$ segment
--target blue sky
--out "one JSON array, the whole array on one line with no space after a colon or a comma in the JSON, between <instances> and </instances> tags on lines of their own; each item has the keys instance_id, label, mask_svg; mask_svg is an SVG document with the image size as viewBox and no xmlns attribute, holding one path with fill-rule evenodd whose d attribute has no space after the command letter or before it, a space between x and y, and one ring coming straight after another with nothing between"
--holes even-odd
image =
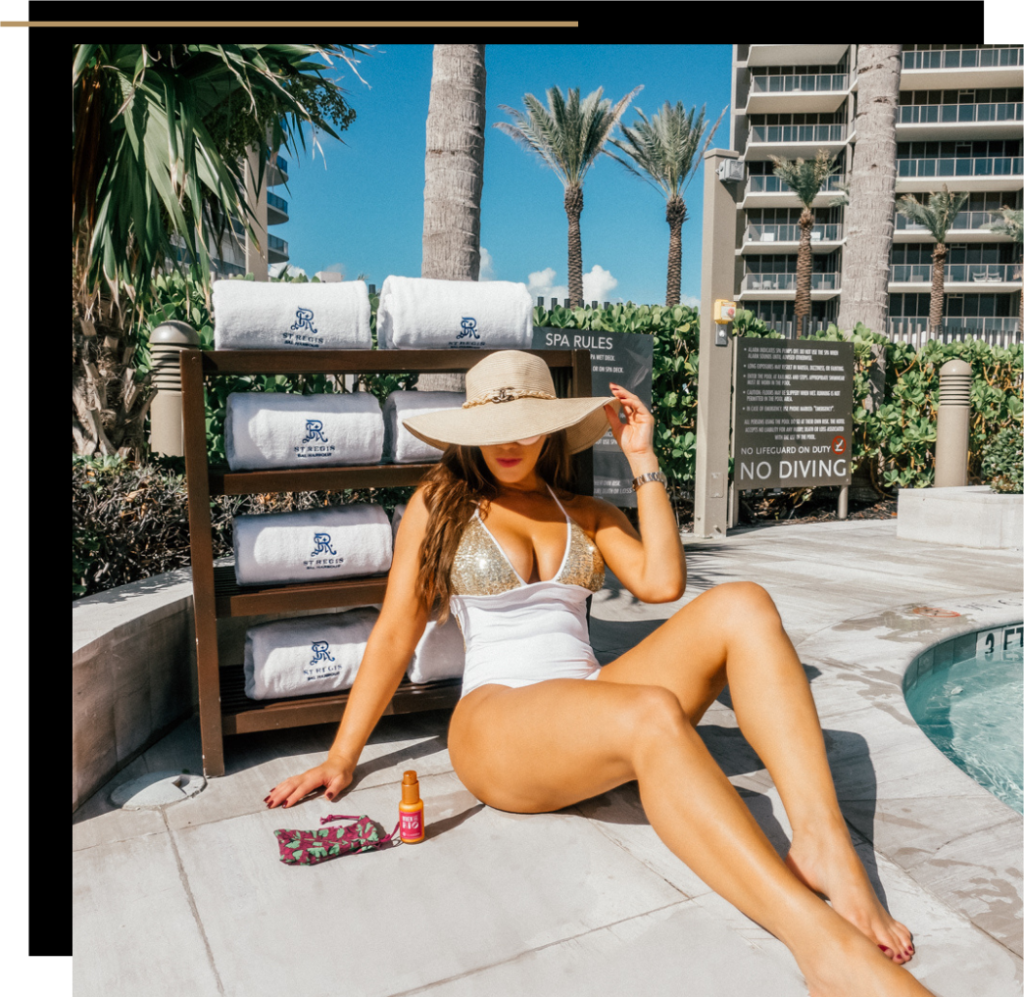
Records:
<instances>
[{"instance_id":1,"label":"blue sky","mask_svg":"<svg viewBox=\"0 0 1024 997\"><path fill-rule=\"evenodd\" d=\"M487 117L480 241L485 254L481 278L526 282L534 295L567 297L567 228L562 185L555 174L493 125L511 119L498 105L524 110L523 95L531 92L546 106L548 88L579 88L583 97L600 87L614 103L638 85L644 85L624 115L624 124L633 125L637 106L649 117L667 101L706 107L712 124L729 101L731 45L606 46L604 45L489 45L486 51ZM339 270L350 280L361 273L379 289L388 274L421 275L425 136L432 66L432 45L382 45L357 64L365 84L341 62L333 75L348 92L358 117L343 135L344 144L321 135L322 152L311 148L290 157L289 189L273 188L289 202L289 221L270 230L289 242L290 263L311 275L320 270ZM581 224L585 299L655 303L664 302L668 245L664 195L603 155L586 176ZM703 166L685 192L690 214L682 230L682 297L697 302L700 285L701 201ZM713 146L728 146L729 113L715 135Z\"/></svg>"}]
</instances>

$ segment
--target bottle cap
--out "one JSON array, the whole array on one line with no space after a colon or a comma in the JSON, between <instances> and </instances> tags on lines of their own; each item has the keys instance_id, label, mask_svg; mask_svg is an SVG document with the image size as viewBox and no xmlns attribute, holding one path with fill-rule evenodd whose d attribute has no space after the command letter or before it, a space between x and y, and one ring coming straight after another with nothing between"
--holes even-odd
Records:
<instances>
[{"instance_id":1,"label":"bottle cap","mask_svg":"<svg viewBox=\"0 0 1024 997\"><path fill-rule=\"evenodd\" d=\"M408 770L403 773L402 788L402 804L415 804L420 802L418 777L415 770Z\"/></svg>"}]
</instances>

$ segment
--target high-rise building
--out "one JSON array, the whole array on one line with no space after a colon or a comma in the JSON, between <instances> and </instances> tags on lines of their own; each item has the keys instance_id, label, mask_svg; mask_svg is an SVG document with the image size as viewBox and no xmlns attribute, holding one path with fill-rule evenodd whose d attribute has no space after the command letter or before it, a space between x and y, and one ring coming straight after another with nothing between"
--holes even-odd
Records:
<instances>
[{"instance_id":1,"label":"high-rise building","mask_svg":"<svg viewBox=\"0 0 1024 997\"><path fill-rule=\"evenodd\" d=\"M288 242L268 231L269 227L284 224L289 220L289 206L287 200L269 189L285 184L288 179L288 162L279 155L272 155L265 169L263 186L258 197L251 182L249 188L249 202L255 216L251 223L257 235L258 244L249 238L242 223L237 219L232 219L219 245L209 246L214 277L242 275L248 272L254 273L257 280L267 280L267 265L289 261ZM179 260L187 257L180 237L172 236L170 241L178 247ZM246 163L247 180L250 168Z\"/></svg>"},{"instance_id":2,"label":"high-rise building","mask_svg":"<svg viewBox=\"0 0 1024 997\"><path fill-rule=\"evenodd\" d=\"M944 327L952 336L981 335L993 342L1020 341L1021 250L1019 244L981 227L1000 218L991 212L1003 206L1021 208L1024 177L1022 166L1022 111L1024 51L1019 45L904 45L896 126L897 158L896 198L909 192L925 203L930 190L968 191L970 196L947 236ZM836 319L840 299L845 208L829 206L856 160L857 45L734 45L730 148L737 151L745 168L737 214L735 295L742 305L788 336L794 335L794 309L801 202L785 183L773 175L771 156L812 159L820 148L837 154L839 168L813 203L811 313L807 332L824 327ZM895 225L890 263L888 329L882 330L897 338L926 334L930 300L932 236L895 211Z\"/></svg>"}]
</instances>

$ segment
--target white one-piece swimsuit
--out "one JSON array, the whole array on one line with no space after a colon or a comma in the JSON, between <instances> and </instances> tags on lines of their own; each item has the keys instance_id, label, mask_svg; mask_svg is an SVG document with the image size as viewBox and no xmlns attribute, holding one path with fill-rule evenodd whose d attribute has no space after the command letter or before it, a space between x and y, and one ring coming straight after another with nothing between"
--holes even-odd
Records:
<instances>
[{"instance_id":1,"label":"white one-piece swimsuit","mask_svg":"<svg viewBox=\"0 0 1024 997\"><path fill-rule=\"evenodd\" d=\"M604 561L597 547L565 510L549 486L549 491L566 518L566 549L559 569L551 580L526 583L513 568L506 554L485 526L477 509L463 532L452 566L450 608L463 634L466 653L462 697L484 684L493 683L519 688L553 678L595 679L601 670L590 645L586 617L586 599L604 585Z\"/></svg>"}]
</instances>

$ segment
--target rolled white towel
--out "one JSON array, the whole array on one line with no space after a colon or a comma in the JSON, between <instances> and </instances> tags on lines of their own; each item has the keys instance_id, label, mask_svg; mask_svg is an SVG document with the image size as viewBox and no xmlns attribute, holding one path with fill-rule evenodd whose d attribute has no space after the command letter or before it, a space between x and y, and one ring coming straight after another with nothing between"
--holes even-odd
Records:
<instances>
[{"instance_id":1,"label":"rolled white towel","mask_svg":"<svg viewBox=\"0 0 1024 997\"><path fill-rule=\"evenodd\" d=\"M420 440L409 432L402 422L405 417L461 407L466 399L465 393L455 392L427 392L395 390L388 396L383 409L385 426L384 459L396 463L410 463L435 461L440 459L442 451Z\"/></svg>"},{"instance_id":2,"label":"rolled white towel","mask_svg":"<svg viewBox=\"0 0 1024 997\"><path fill-rule=\"evenodd\" d=\"M304 283L260 282L224 279L213 283L214 332L215 348L219 350L320 348L327 349L371 349L370 306L367 285L362 281L346 281L330 283Z\"/></svg>"},{"instance_id":3,"label":"rolled white towel","mask_svg":"<svg viewBox=\"0 0 1024 997\"><path fill-rule=\"evenodd\" d=\"M441 627L433 620L429 621L415 651L407 672L408 679L414 683L420 683L463 676L465 664L465 646L462 634L452 614Z\"/></svg>"},{"instance_id":4,"label":"rolled white towel","mask_svg":"<svg viewBox=\"0 0 1024 997\"><path fill-rule=\"evenodd\" d=\"M225 451L231 471L314 466L380 463L383 450L384 422L380 404L374 395L367 392L307 395L261 392L233 392L227 398L224 432Z\"/></svg>"},{"instance_id":5,"label":"rolled white towel","mask_svg":"<svg viewBox=\"0 0 1024 997\"><path fill-rule=\"evenodd\" d=\"M351 687L364 654L368 638L378 616L376 609L363 608L343 612L273 621L250 627L246 635L244 657L245 695L254 700L272 699L344 690Z\"/></svg>"},{"instance_id":6,"label":"rolled white towel","mask_svg":"<svg viewBox=\"0 0 1024 997\"><path fill-rule=\"evenodd\" d=\"M236 580L239 585L271 584L321 581L353 576L378 574L389 570L392 558L392 533L388 517L381 506L368 504L356 504L297 512L235 516L233 529Z\"/></svg>"},{"instance_id":7,"label":"rolled white towel","mask_svg":"<svg viewBox=\"0 0 1024 997\"><path fill-rule=\"evenodd\" d=\"M458 281L392 276L386 278L382 287L377 316L378 346L383 349L467 348L477 349L530 349L532 344L532 298L525 284L505 281Z\"/></svg>"}]
</instances>

